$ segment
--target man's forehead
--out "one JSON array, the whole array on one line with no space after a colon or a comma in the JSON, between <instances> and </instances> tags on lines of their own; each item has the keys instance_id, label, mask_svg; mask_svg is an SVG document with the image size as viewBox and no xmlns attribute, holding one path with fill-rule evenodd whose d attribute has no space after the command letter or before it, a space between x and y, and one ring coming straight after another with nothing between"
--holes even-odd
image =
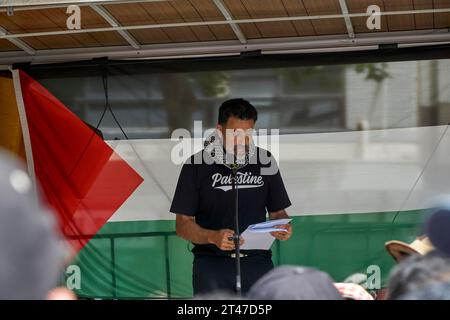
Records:
<instances>
[{"instance_id":1,"label":"man's forehead","mask_svg":"<svg viewBox=\"0 0 450 320\"><path fill-rule=\"evenodd\" d=\"M255 121L252 119L246 119L248 120L241 119L234 117L230 117L225 125L225 128L228 129L240 129L245 130L253 128L255 124Z\"/></svg>"},{"instance_id":2,"label":"man's forehead","mask_svg":"<svg viewBox=\"0 0 450 320\"><path fill-rule=\"evenodd\" d=\"M244 129L240 128L233 129L228 128L225 130L225 134L228 136L253 136L254 132L255 132L253 128Z\"/></svg>"}]
</instances>

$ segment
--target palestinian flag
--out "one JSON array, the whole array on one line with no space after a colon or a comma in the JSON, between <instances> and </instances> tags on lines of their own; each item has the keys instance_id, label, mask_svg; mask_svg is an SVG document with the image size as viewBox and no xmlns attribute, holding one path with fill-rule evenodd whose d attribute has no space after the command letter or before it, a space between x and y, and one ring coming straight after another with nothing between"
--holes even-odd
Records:
<instances>
[{"instance_id":1,"label":"palestinian flag","mask_svg":"<svg viewBox=\"0 0 450 320\"><path fill-rule=\"evenodd\" d=\"M21 70L13 70L11 79L4 77L0 78L2 106L2 131L0 136L4 145L27 161L29 173L39 185L43 198L53 208L58 219L61 230L76 252L80 251L130 196L142 182L143 178L87 125L82 121L40 84Z\"/></svg>"},{"instance_id":2,"label":"palestinian flag","mask_svg":"<svg viewBox=\"0 0 450 320\"><path fill-rule=\"evenodd\" d=\"M44 199L55 208L62 230L79 254L66 271L67 285L81 296L105 298L191 297L192 256L189 243L176 236L174 218L169 209L181 166L171 161L171 153L180 142L167 139L149 139L104 141L88 126L41 85L23 72L15 71L10 75L0 76L0 145L21 156L27 161L30 173L41 186ZM385 285L394 261L385 250L384 243L392 239L410 242L421 232L420 223L432 199L440 195L450 194L450 131L446 125L339 132L281 135L279 142L279 151L275 152L292 205L287 211L293 218L294 235L289 241L273 244L273 263L314 266L329 273L336 281L341 282L353 273L366 278L374 288ZM347 95L348 103L354 103L357 89ZM80 280L73 280L72 275L78 271L81 276ZM203 145L201 140L194 142L197 151Z\"/></svg>"}]
</instances>

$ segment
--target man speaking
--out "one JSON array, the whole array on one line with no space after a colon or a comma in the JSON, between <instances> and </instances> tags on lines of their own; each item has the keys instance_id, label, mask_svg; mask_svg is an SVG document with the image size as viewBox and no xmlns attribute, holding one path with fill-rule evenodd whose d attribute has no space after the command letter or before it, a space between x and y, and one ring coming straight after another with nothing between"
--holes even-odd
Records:
<instances>
[{"instance_id":1,"label":"man speaking","mask_svg":"<svg viewBox=\"0 0 450 320\"><path fill-rule=\"evenodd\" d=\"M253 129L257 118L257 112L254 106L244 99L233 99L225 102L220 106L216 133L208 138L202 151L190 157L182 167L170 211L176 214L176 231L178 235L194 244L193 252L194 256L193 269L193 285L194 295L217 291L234 291L236 275L234 253L235 246L233 242L235 214L231 181L231 169L225 165L228 156L245 158L245 163L237 169L236 181L238 192L239 231L244 231L249 225L266 221L267 211L271 220L276 219L289 218L285 210L291 204L279 171L277 166L270 174L264 173L268 166L276 163L274 158L269 154L270 161L261 161L260 155L262 150L253 146L250 136L240 136L235 132L248 132ZM273 268L270 250L241 250L241 263L242 293L245 294L258 279ZM271 233L277 240L288 240L293 232L290 224L277 226L285 231ZM241 238L241 245L246 240Z\"/></svg>"}]
</instances>

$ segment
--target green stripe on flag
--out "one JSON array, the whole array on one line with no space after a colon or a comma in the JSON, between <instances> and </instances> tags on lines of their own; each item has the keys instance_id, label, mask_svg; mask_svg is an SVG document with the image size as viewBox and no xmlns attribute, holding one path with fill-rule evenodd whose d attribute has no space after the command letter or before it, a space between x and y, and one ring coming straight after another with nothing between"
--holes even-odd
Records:
<instances>
[{"instance_id":1,"label":"green stripe on flag","mask_svg":"<svg viewBox=\"0 0 450 320\"><path fill-rule=\"evenodd\" d=\"M77 292L80 296L96 298L172 298L192 296L191 278L192 262L191 245L175 235L175 221L152 221L111 222L106 224L97 235L79 254L73 263L81 268L81 287ZM276 265L289 264L312 266L328 272L337 281L342 281L348 276L354 273L367 273L367 268L372 265L380 266L382 286L386 285L387 278L394 262L384 249L384 242L394 239L410 242L419 234L424 210L402 211L392 223L397 212L302 216L295 216L293 222L294 234L290 240L285 242L276 242L273 247L273 260Z\"/></svg>"}]
</instances>

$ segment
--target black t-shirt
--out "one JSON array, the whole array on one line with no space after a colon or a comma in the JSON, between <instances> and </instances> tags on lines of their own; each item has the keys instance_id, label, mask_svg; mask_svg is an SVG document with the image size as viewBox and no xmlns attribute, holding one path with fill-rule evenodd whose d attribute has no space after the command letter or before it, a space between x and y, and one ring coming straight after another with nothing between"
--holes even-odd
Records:
<instances>
[{"instance_id":1,"label":"black t-shirt","mask_svg":"<svg viewBox=\"0 0 450 320\"><path fill-rule=\"evenodd\" d=\"M200 164L194 164L194 158L199 156L198 154L190 157L183 166L179 177L170 212L195 217L195 221L200 227L211 230L228 229L234 230L234 206L231 182L231 169L222 164L208 164L204 162ZM241 234L249 225L265 221L267 212L273 212L285 209L291 204L275 159L268 153L275 166L275 174L267 175L261 174L261 168L271 166L263 164L259 160L253 164L248 164L237 171L239 222L239 229ZM212 244L194 246L193 253L213 253L217 254L226 253Z\"/></svg>"}]
</instances>

